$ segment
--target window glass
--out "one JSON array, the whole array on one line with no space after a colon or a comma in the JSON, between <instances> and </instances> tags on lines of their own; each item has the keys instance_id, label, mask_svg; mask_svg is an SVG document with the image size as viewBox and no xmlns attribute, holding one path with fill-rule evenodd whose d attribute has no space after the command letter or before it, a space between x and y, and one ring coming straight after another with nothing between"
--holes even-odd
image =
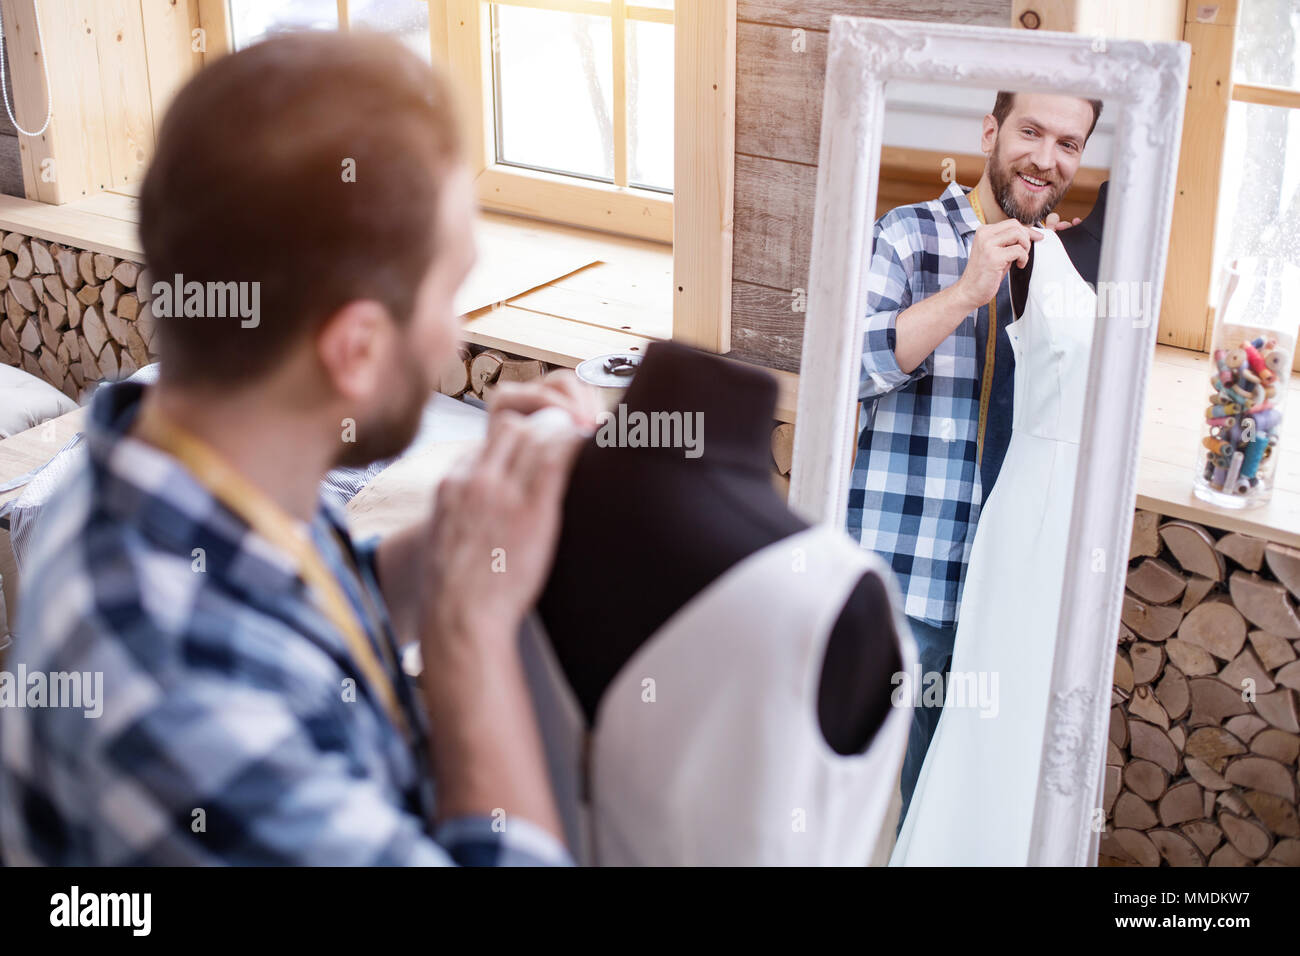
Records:
<instances>
[{"instance_id":1,"label":"window glass","mask_svg":"<svg viewBox=\"0 0 1300 956\"><path fill-rule=\"evenodd\" d=\"M338 9L336 0L278 0L274 3L263 0L230 0L230 15L233 44L236 49L242 49L276 33L307 29L329 30L338 29Z\"/></svg>"},{"instance_id":2,"label":"window glass","mask_svg":"<svg viewBox=\"0 0 1300 956\"><path fill-rule=\"evenodd\" d=\"M395 34L405 44L427 61L431 59L431 51L429 29L429 0L350 0L348 10L351 25Z\"/></svg>"},{"instance_id":3,"label":"window glass","mask_svg":"<svg viewBox=\"0 0 1300 956\"><path fill-rule=\"evenodd\" d=\"M668 191L672 190L674 165L674 34L672 25L630 20L627 27L627 67L629 184Z\"/></svg>"},{"instance_id":4,"label":"window glass","mask_svg":"<svg viewBox=\"0 0 1300 956\"><path fill-rule=\"evenodd\" d=\"M609 17L566 13L493 4L493 32L497 162L528 167L613 182L612 25Z\"/></svg>"},{"instance_id":5,"label":"window glass","mask_svg":"<svg viewBox=\"0 0 1300 956\"><path fill-rule=\"evenodd\" d=\"M1233 78L1234 82L1300 88L1300 75L1297 71L1300 59L1297 55L1297 39L1300 35L1300 3L1295 0L1243 0L1239 10Z\"/></svg>"}]
</instances>

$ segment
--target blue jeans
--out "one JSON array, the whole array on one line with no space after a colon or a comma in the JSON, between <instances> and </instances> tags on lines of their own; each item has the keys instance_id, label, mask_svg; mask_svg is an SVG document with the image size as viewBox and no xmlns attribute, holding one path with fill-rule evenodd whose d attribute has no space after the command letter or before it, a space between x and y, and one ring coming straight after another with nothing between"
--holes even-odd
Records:
<instances>
[{"instance_id":1,"label":"blue jeans","mask_svg":"<svg viewBox=\"0 0 1300 956\"><path fill-rule=\"evenodd\" d=\"M928 748L933 737L942 712L941 703L934 706L924 706L918 703L914 710L901 775L902 810L899 817L898 827L900 831L911 801ZM926 688L926 675L936 672L943 673L945 688L955 640L956 625L937 627L909 617L909 623L918 653L919 674L913 676L918 682L918 693ZM940 702L944 695L940 692Z\"/></svg>"}]
</instances>

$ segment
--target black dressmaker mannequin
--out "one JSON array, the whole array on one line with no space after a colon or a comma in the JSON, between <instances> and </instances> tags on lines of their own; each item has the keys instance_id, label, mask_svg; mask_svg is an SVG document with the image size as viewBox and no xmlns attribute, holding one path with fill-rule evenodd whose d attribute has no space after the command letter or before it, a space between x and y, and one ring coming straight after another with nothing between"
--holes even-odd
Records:
<instances>
[{"instance_id":1,"label":"black dressmaker mannequin","mask_svg":"<svg viewBox=\"0 0 1300 956\"><path fill-rule=\"evenodd\" d=\"M808 526L785 505L772 483L770 440L777 393L776 380L761 370L673 343L652 343L623 401L629 411L703 413L702 456L687 459L682 448L599 447L593 438L580 452L565 498L561 532L554 568L537 607L559 660L590 726L604 690L637 649L679 609L741 559ZM820 680L818 715L825 739L839 753L864 751L891 708L892 676L902 670L885 584L873 573L863 576L841 611L828 644Z\"/></svg>"},{"instance_id":2,"label":"black dressmaker mannequin","mask_svg":"<svg viewBox=\"0 0 1300 956\"><path fill-rule=\"evenodd\" d=\"M1083 279L1095 289L1099 272L1099 261L1108 190L1108 180L1100 185L1094 207L1082 222L1057 233L1075 268ZM1031 243L1029 262L1024 270L1013 265L1011 272L1011 294L1014 313L1018 316L1022 314L1027 300L1027 293L1033 262L1033 243Z\"/></svg>"}]
</instances>

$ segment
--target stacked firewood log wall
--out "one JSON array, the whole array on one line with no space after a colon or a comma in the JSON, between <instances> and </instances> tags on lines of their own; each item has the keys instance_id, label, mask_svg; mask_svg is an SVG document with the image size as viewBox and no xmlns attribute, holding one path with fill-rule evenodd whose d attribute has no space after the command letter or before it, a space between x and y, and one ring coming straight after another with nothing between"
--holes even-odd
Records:
<instances>
[{"instance_id":1,"label":"stacked firewood log wall","mask_svg":"<svg viewBox=\"0 0 1300 956\"><path fill-rule=\"evenodd\" d=\"M461 346L441 370L438 390L451 397L462 398L472 396L486 401L495 386L508 382L524 383L541 379L556 367L536 359L515 356L497 349L474 346Z\"/></svg>"},{"instance_id":2,"label":"stacked firewood log wall","mask_svg":"<svg viewBox=\"0 0 1300 956\"><path fill-rule=\"evenodd\" d=\"M44 379L78 402L95 382L122 378L154 360L153 330L141 301L145 290L141 282L141 265L129 260L49 242L17 233L0 233L0 286L3 290L3 314L0 318L0 360Z\"/></svg>"},{"instance_id":3,"label":"stacked firewood log wall","mask_svg":"<svg viewBox=\"0 0 1300 956\"><path fill-rule=\"evenodd\" d=\"M774 473L773 479L778 491L788 498L792 466L794 433L794 423L776 422L773 429L771 443Z\"/></svg>"},{"instance_id":4,"label":"stacked firewood log wall","mask_svg":"<svg viewBox=\"0 0 1300 956\"><path fill-rule=\"evenodd\" d=\"M1297 813L1300 742L1300 622L1294 601L1300 597L1300 550L1139 510L1136 514L1115 667L1104 794L1105 829L1100 838L1101 865L1244 866L1300 866L1300 820Z\"/></svg>"}]
</instances>

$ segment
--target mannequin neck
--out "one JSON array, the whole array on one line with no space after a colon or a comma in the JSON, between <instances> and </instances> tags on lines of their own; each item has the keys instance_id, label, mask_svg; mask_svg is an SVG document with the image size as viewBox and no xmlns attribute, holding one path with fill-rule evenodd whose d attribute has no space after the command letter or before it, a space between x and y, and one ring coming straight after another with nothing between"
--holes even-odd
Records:
<instances>
[{"instance_id":1,"label":"mannequin neck","mask_svg":"<svg viewBox=\"0 0 1300 956\"><path fill-rule=\"evenodd\" d=\"M697 423L699 454L688 458L681 448L646 448L642 450L680 461L699 460L712 465L725 465L769 471L771 432L777 395L777 383L771 375L760 369L675 343L657 342L651 344L622 402L627 414L679 413Z\"/></svg>"}]
</instances>

